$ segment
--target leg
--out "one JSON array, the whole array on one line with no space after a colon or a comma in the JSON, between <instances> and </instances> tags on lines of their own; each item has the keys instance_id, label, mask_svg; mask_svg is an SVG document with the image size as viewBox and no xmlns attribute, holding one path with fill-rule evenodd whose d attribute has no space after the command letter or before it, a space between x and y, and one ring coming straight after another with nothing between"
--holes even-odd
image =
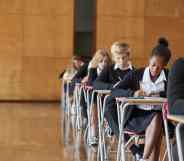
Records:
<instances>
[{"instance_id":1,"label":"leg","mask_svg":"<svg viewBox=\"0 0 184 161\"><path fill-rule=\"evenodd\" d=\"M109 125L112 130L113 133L117 136L119 136L119 130L118 123L117 108L115 102L115 100L110 97L107 99L107 103L105 109L105 117L107 120Z\"/></svg>"},{"instance_id":2,"label":"leg","mask_svg":"<svg viewBox=\"0 0 184 161\"><path fill-rule=\"evenodd\" d=\"M96 129L97 131L97 127L98 121L97 123L98 119L97 108L96 104L93 104L91 115L91 131L92 137L95 137L97 134Z\"/></svg>"},{"instance_id":3,"label":"leg","mask_svg":"<svg viewBox=\"0 0 184 161\"><path fill-rule=\"evenodd\" d=\"M151 122L147 128L146 131L145 141L145 145L143 157L145 159L150 159L150 161L158 161L159 154L159 150L161 141L162 131L162 126L161 121L162 123L161 116L160 114L156 114L153 118Z\"/></svg>"}]
</instances>

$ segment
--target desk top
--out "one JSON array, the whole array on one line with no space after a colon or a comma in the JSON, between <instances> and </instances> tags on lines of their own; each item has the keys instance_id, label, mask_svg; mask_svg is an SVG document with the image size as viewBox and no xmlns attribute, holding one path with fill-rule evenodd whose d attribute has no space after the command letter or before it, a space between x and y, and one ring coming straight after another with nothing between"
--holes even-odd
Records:
<instances>
[{"instance_id":1,"label":"desk top","mask_svg":"<svg viewBox=\"0 0 184 161\"><path fill-rule=\"evenodd\" d=\"M168 115L167 117L168 119L176 122L183 123L184 125L184 115Z\"/></svg>"},{"instance_id":2,"label":"desk top","mask_svg":"<svg viewBox=\"0 0 184 161\"><path fill-rule=\"evenodd\" d=\"M110 94L111 92L111 90L95 90L95 92L97 92L99 94Z\"/></svg>"},{"instance_id":3,"label":"desk top","mask_svg":"<svg viewBox=\"0 0 184 161\"><path fill-rule=\"evenodd\" d=\"M116 100L121 102L121 101L125 103L135 104L136 105L143 104L147 104L151 105L149 104L155 105L159 105L164 103L168 101L167 100L166 98L156 97L145 97L141 98L137 97L138 98L134 97L136 98L132 97L131 98L119 97L121 98L116 98Z\"/></svg>"}]
</instances>

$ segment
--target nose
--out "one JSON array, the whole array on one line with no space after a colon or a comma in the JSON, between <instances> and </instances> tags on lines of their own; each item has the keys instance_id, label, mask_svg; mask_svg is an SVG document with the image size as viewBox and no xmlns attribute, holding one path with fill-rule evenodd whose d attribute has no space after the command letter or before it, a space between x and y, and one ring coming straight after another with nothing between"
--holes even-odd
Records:
<instances>
[{"instance_id":1,"label":"nose","mask_svg":"<svg viewBox=\"0 0 184 161\"><path fill-rule=\"evenodd\" d=\"M125 58L120 58L120 63L123 63L124 59Z\"/></svg>"},{"instance_id":2,"label":"nose","mask_svg":"<svg viewBox=\"0 0 184 161\"><path fill-rule=\"evenodd\" d=\"M154 69L153 67L153 72L156 74L160 73L159 72L159 67L155 67Z\"/></svg>"}]
</instances>

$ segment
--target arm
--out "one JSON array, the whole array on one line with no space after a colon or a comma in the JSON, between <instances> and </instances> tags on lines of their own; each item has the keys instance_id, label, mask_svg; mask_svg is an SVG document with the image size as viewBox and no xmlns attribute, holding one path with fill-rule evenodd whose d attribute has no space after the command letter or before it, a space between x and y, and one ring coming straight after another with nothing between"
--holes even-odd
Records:
<instances>
[{"instance_id":1,"label":"arm","mask_svg":"<svg viewBox=\"0 0 184 161\"><path fill-rule=\"evenodd\" d=\"M88 84L91 85L92 85L95 80L96 80L97 76L97 69L95 68L90 68L89 71Z\"/></svg>"},{"instance_id":2,"label":"arm","mask_svg":"<svg viewBox=\"0 0 184 161\"><path fill-rule=\"evenodd\" d=\"M104 89L108 90L112 89L113 85L110 81L109 78L110 71L109 73L109 67L106 67L97 78L94 82L93 84L94 88L100 90Z\"/></svg>"},{"instance_id":3,"label":"arm","mask_svg":"<svg viewBox=\"0 0 184 161\"><path fill-rule=\"evenodd\" d=\"M116 87L112 90L115 91L119 96L124 97L128 97L135 96L133 97L144 96L145 94L145 92L141 89L140 88L139 81L142 80L143 72L144 72L144 68L140 68L140 69L132 71L127 74L122 81L121 80L117 86L116 84Z\"/></svg>"},{"instance_id":4,"label":"arm","mask_svg":"<svg viewBox=\"0 0 184 161\"><path fill-rule=\"evenodd\" d=\"M117 97L129 97L134 95L134 93L136 90L134 86L137 84L135 77L135 72L131 71L133 72L130 72L125 76L123 80L118 83L113 89L112 91L112 95L116 96Z\"/></svg>"},{"instance_id":5,"label":"arm","mask_svg":"<svg viewBox=\"0 0 184 161\"><path fill-rule=\"evenodd\" d=\"M88 64L83 64L85 65L81 66L79 70L72 79L72 83L78 83L87 75L88 69Z\"/></svg>"}]
</instances>

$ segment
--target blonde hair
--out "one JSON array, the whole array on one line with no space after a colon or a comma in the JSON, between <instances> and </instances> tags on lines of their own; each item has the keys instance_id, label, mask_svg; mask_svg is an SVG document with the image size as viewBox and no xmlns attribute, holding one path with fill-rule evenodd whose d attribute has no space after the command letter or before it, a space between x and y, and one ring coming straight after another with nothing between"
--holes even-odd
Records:
<instances>
[{"instance_id":1,"label":"blonde hair","mask_svg":"<svg viewBox=\"0 0 184 161\"><path fill-rule=\"evenodd\" d=\"M95 53L91 61L96 63L100 63L97 61L101 60L99 58L107 57L108 59L109 64L111 61L111 57L110 59L109 53L107 49L101 48L103 49L98 49Z\"/></svg>"},{"instance_id":2,"label":"blonde hair","mask_svg":"<svg viewBox=\"0 0 184 161\"><path fill-rule=\"evenodd\" d=\"M116 54L128 54L129 55L131 51L131 50L128 44L127 43L115 42L114 42L111 47L111 50L112 56Z\"/></svg>"}]
</instances>

